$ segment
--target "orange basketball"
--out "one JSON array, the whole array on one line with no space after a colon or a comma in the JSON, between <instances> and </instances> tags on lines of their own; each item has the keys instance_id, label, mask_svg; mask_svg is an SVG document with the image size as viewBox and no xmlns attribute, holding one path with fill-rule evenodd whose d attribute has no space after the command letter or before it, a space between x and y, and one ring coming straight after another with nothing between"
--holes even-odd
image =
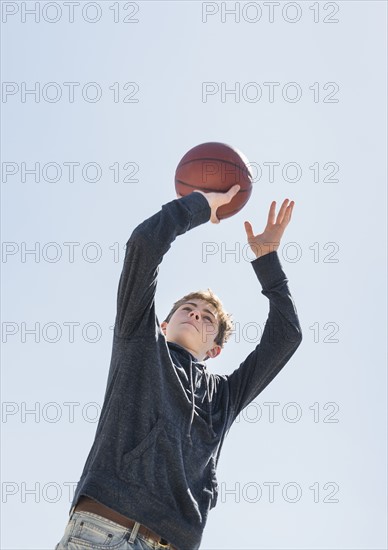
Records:
<instances>
[{"instance_id":1,"label":"orange basketball","mask_svg":"<svg viewBox=\"0 0 388 550\"><path fill-rule=\"evenodd\" d=\"M216 142L209 142L195 146L186 153L180 161L176 169L175 178L175 188L178 195L185 196L196 190L207 192L226 192L235 184L240 184L240 190L229 203L218 208L216 214L219 220L230 217L239 212L248 201L252 192L252 173L248 165L249 161L240 151L229 145Z\"/></svg>"}]
</instances>

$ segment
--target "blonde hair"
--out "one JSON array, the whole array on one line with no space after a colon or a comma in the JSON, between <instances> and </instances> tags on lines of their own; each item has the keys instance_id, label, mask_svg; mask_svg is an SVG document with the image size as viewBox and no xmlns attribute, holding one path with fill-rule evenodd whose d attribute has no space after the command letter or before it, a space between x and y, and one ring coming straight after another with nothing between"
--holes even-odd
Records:
<instances>
[{"instance_id":1,"label":"blonde hair","mask_svg":"<svg viewBox=\"0 0 388 550\"><path fill-rule=\"evenodd\" d=\"M232 318L232 314L226 312L221 301L213 292L209 287L207 290L201 290L187 294L177 301L175 303L164 321L168 323L175 312L180 306L192 299L198 299L206 301L215 308L218 318L218 333L214 340L216 344L223 348L225 343L227 342L234 330L234 324Z\"/></svg>"}]
</instances>

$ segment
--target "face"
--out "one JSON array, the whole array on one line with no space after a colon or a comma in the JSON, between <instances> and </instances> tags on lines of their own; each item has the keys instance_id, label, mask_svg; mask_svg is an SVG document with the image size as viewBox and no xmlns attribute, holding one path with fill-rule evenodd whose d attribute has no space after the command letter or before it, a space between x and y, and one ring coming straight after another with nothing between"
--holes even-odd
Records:
<instances>
[{"instance_id":1,"label":"face","mask_svg":"<svg viewBox=\"0 0 388 550\"><path fill-rule=\"evenodd\" d=\"M168 323L164 322L160 325L167 340L178 344L185 348L199 360L202 361L206 356L215 357L220 353L221 347L214 342L218 332L219 322L215 308L206 301L198 299L191 299L183 304L175 311Z\"/></svg>"}]
</instances>

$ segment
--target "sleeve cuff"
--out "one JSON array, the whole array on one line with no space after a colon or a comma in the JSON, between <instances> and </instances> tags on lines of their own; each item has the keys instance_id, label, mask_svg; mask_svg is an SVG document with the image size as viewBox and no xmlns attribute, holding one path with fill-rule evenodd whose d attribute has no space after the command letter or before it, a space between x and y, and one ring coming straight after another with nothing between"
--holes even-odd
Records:
<instances>
[{"instance_id":1,"label":"sleeve cuff","mask_svg":"<svg viewBox=\"0 0 388 550\"><path fill-rule=\"evenodd\" d=\"M191 216L190 228L193 228L210 220L211 214L211 209L207 199L201 193L193 192L192 193L176 200L186 208L190 212Z\"/></svg>"},{"instance_id":2,"label":"sleeve cuff","mask_svg":"<svg viewBox=\"0 0 388 550\"><path fill-rule=\"evenodd\" d=\"M277 251L273 251L269 253L254 259L251 264L258 278L263 290L267 290L274 286L278 283L285 280L289 282L282 268Z\"/></svg>"}]
</instances>

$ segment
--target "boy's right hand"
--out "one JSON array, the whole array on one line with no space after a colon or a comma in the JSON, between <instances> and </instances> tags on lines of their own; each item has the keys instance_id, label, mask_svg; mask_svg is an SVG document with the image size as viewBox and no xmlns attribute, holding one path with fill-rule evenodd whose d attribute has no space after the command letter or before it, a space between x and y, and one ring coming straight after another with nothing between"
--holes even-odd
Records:
<instances>
[{"instance_id":1,"label":"boy's right hand","mask_svg":"<svg viewBox=\"0 0 388 550\"><path fill-rule=\"evenodd\" d=\"M241 186L239 184L235 184L226 192L210 192L206 193L198 190L194 190L193 192L197 192L202 194L208 201L209 205L211 209L211 216L210 221L213 223L220 223L220 220L216 217L216 212L219 207L230 202L232 199L238 192ZM179 199L182 196L177 195Z\"/></svg>"}]
</instances>

